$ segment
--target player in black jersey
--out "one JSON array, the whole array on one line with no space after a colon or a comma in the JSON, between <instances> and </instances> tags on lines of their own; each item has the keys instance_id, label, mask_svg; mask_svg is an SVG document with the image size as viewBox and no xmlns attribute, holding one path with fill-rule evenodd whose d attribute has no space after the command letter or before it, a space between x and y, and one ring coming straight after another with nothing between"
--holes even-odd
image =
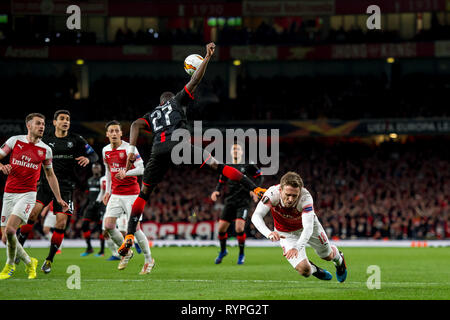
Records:
<instances>
[{"instance_id":1,"label":"player in black jersey","mask_svg":"<svg viewBox=\"0 0 450 320\"><path fill-rule=\"evenodd\" d=\"M70 112L66 110L59 110L55 112L53 120L54 130L44 136L42 141L51 147L53 154L53 164L54 170L60 184L61 193L62 199L69 204L69 210L64 212L58 203L54 200L54 213L56 216L56 222L54 231L52 235L49 254L40 270L48 274L51 270L51 263L62 242L67 224L73 211L72 195L77 178L77 166L85 167L90 163L96 162L99 158L93 149L82 136L69 132L70 124ZM53 200L53 196L50 190L47 180L41 175L40 183L37 191L36 204L31 213L27 224L21 227L19 238L20 243L24 243L28 234L32 229L42 210L46 206Z\"/></svg>"},{"instance_id":2,"label":"player in black jersey","mask_svg":"<svg viewBox=\"0 0 450 320\"><path fill-rule=\"evenodd\" d=\"M250 207L251 198L257 203L258 197L251 191L250 192L240 184L233 181L228 182L229 191L225 196L225 206L219 221L218 234L221 250L215 261L216 264L220 264L222 260L228 253L226 249L226 243L228 236L227 231L232 221L235 221L235 229L239 247L239 254L237 264L243 264L245 258L244 251L246 235L245 232L245 225ZM254 179L257 185L261 185L263 181L260 169L254 164L245 164L243 157L243 149L241 145L237 143L232 145L231 152L233 163L229 165L233 167L241 172ZM211 200L216 201L228 179L227 177L220 175L216 189L211 195Z\"/></svg>"},{"instance_id":3,"label":"player in black jersey","mask_svg":"<svg viewBox=\"0 0 450 320\"><path fill-rule=\"evenodd\" d=\"M215 43L209 43L206 47L206 55L201 64L181 91L176 94L169 92L164 92L160 97L160 105L150 112L133 122L130 129L130 138L126 169L130 169L135 159L134 152L140 129L150 130L153 134L153 142L151 156L145 168L143 179L143 186L139 195L133 205L131 215L128 222L128 233L118 251L120 255L125 256L130 248L134 243L134 235L136 227L145 205L156 185L161 182L166 172L173 163L171 157L172 149L181 142L171 141L171 137L175 130L186 128L187 119L184 108L194 99L193 95L204 75L208 64L215 50ZM266 190L256 186L249 178L234 168L220 163L212 157L210 153L185 141L185 148L191 150L191 157L205 159L200 168L205 165L222 174L231 180L238 181L248 190L252 190L261 197Z\"/></svg>"},{"instance_id":4,"label":"player in black jersey","mask_svg":"<svg viewBox=\"0 0 450 320\"><path fill-rule=\"evenodd\" d=\"M86 241L87 247L85 252L81 253L81 256L86 256L94 252L91 243L91 233L97 231L101 232L99 237L101 246L99 252L96 256L104 256L104 248L105 240L102 231L102 214L105 210L105 206L99 197L101 187L100 182L102 174L102 166L98 163L94 163L92 166L92 171L93 175L88 179L88 199L83 212L83 219L82 228L83 236ZM93 221L95 224L94 229L91 231L90 225Z\"/></svg>"}]
</instances>

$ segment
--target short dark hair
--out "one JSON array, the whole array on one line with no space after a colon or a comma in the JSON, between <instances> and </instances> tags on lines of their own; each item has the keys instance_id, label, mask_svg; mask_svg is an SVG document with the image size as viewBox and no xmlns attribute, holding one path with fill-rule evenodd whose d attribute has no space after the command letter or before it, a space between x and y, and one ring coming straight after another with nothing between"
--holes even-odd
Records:
<instances>
[{"instance_id":1,"label":"short dark hair","mask_svg":"<svg viewBox=\"0 0 450 320\"><path fill-rule=\"evenodd\" d=\"M45 116L43 114L39 113L31 113L26 116L25 121L26 124L35 117L37 117L42 118L45 122Z\"/></svg>"},{"instance_id":2,"label":"short dark hair","mask_svg":"<svg viewBox=\"0 0 450 320\"><path fill-rule=\"evenodd\" d=\"M291 186L291 187L303 189L303 183L302 179L298 173L290 171L283 175L280 182L281 188L282 188L287 185Z\"/></svg>"},{"instance_id":3,"label":"short dark hair","mask_svg":"<svg viewBox=\"0 0 450 320\"><path fill-rule=\"evenodd\" d=\"M122 130L122 127L119 121L115 120L113 120L109 121L107 124L106 122L105 129L108 130L109 126L114 125L118 125Z\"/></svg>"},{"instance_id":4,"label":"short dark hair","mask_svg":"<svg viewBox=\"0 0 450 320\"><path fill-rule=\"evenodd\" d=\"M68 110L60 109L62 110L57 110L54 114L54 115L53 119L56 120L57 120L58 116L61 114L65 114L69 116L70 118L70 112Z\"/></svg>"},{"instance_id":5,"label":"short dark hair","mask_svg":"<svg viewBox=\"0 0 450 320\"><path fill-rule=\"evenodd\" d=\"M174 93L170 92L163 92L160 97L160 104L164 104L165 103L169 100L173 98L175 96Z\"/></svg>"}]
</instances>

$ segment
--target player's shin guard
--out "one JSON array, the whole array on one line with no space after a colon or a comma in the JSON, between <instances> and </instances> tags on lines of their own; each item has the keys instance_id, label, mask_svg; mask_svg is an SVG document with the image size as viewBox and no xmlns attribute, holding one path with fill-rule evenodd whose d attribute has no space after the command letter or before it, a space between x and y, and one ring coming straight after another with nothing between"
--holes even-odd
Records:
<instances>
[{"instance_id":1,"label":"player's shin guard","mask_svg":"<svg viewBox=\"0 0 450 320\"><path fill-rule=\"evenodd\" d=\"M128 222L128 227L127 234L133 234L136 232L136 228L139 221L139 219L144 210L145 205L147 201L146 198L145 194L141 193L140 193L133 204L130 218Z\"/></svg>"},{"instance_id":2,"label":"player's shin guard","mask_svg":"<svg viewBox=\"0 0 450 320\"><path fill-rule=\"evenodd\" d=\"M53 262L53 259L56 253L60 247L62 242L64 238L64 232L66 232L62 229L57 229L55 228L53 233L52 236L51 241L49 254L46 260Z\"/></svg>"},{"instance_id":3,"label":"player's shin guard","mask_svg":"<svg viewBox=\"0 0 450 320\"><path fill-rule=\"evenodd\" d=\"M239 253L240 255L244 254L245 243L246 235L244 232L239 232L241 233L237 233L237 237L239 248Z\"/></svg>"},{"instance_id":4,"label":"player's shin guard","mask_svg":"<svg viewBox=\"0 0 450 320\"><path fill-rule=\"evenodd\" d=\"M20 243L17 243L16 250L16 259L19 258L27 265L28 265L31 263L31 259L30 257L25 251Z\"/></svg>"},{"instance_id":5,"label":"player's shin guard","mask_svg":"<svg viewBox=\"0 0 450 320\"><path fill-rule=\"evenodd\" d=\"M142 250L144 254L145 260L145 262L150 263L152 260L152 258L149 244L147 238L142 230L137 230L135 233L135 237L137 242Z\"/></svg>"},{"instance_id":6,"label":"player's shin guard","mask_svg":"<svg viewBox=\"0 0 450 320\"><path fill-rule=\"evenodd\" d=\"M340 266L343 262L343 259L336 246L332 245L331 246L331 247L334 253L334 258L332 260L336 266Z\"/></svg>"},{"instance_id":7,"label":"player's shin guard","mask_svg":"<svg viewBox=\"0 0 450 320\"><path fill-rule=\"evenodd\" d=\"M7 241L6 246L7 244L7 259L6 263L9 265L14 265L15 261L17 245L17 238L15 234L7 234Z\"/></svg>"},{"instance_id":8,"label":"player's shin guard","mask_svg":"<svg viewBox=\"0 0 450 320\"><path fill-rule=\"evenodd\" d=\"M116 244L119 248L124 240L124 238L122 234L119 230L115 228L116 229L108 230L108 232L110 237L111 238L115 245Z\"/></svg>"}]
</instances>

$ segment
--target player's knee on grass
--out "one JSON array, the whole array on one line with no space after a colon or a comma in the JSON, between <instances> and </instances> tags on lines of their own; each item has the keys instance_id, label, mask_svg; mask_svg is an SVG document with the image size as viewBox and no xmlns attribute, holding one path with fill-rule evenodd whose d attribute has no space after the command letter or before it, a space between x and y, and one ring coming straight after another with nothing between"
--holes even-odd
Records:
<instances>
[{"instance_id":1,"label":"player's knee on grass","mask_svg":"<svg viewBox=\"0 0 450 320\"><path fill-rule=\"evenodd\" d=\"M305 277L309 277L311 274L312 273L311 266L307 260L304 260L297 264L298 265L294 268L299 272L299 274Z\"/></svg>"}]
</instances>

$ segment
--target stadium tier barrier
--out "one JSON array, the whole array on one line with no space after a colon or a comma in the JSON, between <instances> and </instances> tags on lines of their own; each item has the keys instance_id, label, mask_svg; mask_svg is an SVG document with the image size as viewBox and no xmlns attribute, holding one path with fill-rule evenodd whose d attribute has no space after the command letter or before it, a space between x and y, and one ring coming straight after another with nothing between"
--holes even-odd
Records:
<instances>
[{"instance_id":1,"label":"stadium tier barrier","mask_svg":"<svg viewBox=\"0 0 450 320\"><path fill-rule=\"evenodd\" d=\"M412 247L416 248L437 247L450 247L450 240L337 240L331 242L339 247L388 247L397 248ZM219 246L219 240L197 240L149 240L151 247L162 247L175 246L179 247L184 246L196 246L200 247L207 246ZM279 247L279 242L272 242L266 239L246 239L246 247ZM64 239L62 249L67 248L85 248L87 243L82 239ZM48 248L49 244L48 240L28 240L25 244L25 249L30 248ZM232 240L228 241L228 246L237 246L237 241ZM99 247L100 243L99 240L92 240L93 247ZM5 244L1 243L0 248L5 248Z\"/></svg>"}]
</instances>

